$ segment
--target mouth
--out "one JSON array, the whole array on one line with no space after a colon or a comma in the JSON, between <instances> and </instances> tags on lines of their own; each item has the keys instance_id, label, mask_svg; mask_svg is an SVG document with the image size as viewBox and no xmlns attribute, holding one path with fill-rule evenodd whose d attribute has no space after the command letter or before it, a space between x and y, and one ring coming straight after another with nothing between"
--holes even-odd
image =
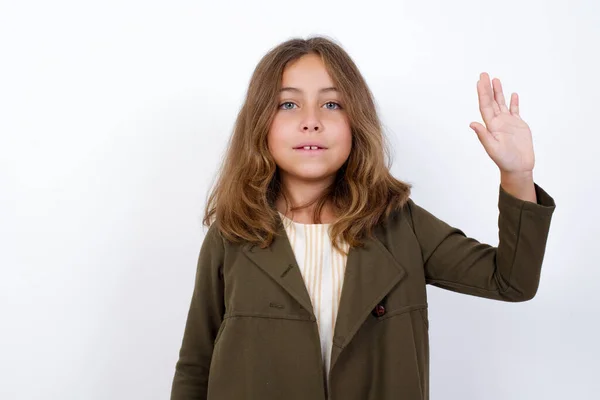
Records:
<instances>
[{"instance_id":1,"label":"mouth","mask_svg":"<svg viewBox=\"0 0 600 400\"><path fill-rule=\"evenodd\" d=\"M295 152L300 155L312 156L311 155L317 156L324 153L327 149L316 146L304 146L306 147L293 148L294 152Z\"/></svg>"},{"instance_id":2,"label":"mouth","mask_svg":"<svg viewBox=\"0 0 600 400\"><path fill-rule=\"evenodd\" d=\"M326 150L326 148L318 146L304 146L300 147L295 147L294 150L305 151L315 151Z\"/></svg>"}]
</instances>

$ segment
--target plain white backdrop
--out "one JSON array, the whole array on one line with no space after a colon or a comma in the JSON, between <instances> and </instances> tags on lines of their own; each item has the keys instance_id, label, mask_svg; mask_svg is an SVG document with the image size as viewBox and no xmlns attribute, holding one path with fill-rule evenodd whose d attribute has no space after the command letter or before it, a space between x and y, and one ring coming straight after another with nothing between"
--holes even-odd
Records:
<instances>
[{"instance_id":1,"label":"plain white backdrop","mask_svg":"<svg viewBox=\"0 0 600 400\"><path fill-rule=\"evenodd\" d=\"M326 2L238 1L7 1L0 1L0 398L8 400L155 400L168 398L189 304L199 249L206 231L200 224L207 194L256 63L272 47L289 38L323 34L339 42L355 60L372 89L394 151L393 175L413 183L413 200L476 239L496 245L499 173L468 124L479 120L476 87L480 71L502 80L507 100L514 91L520 95L521 115L532 129L536 155L535 180L557 200L537 296L529 302L513 304L481 299L429 287L432 398L465 400L596 399L599 393L600 309L598 248L600 240L599 181L600 5L596 0L518 1L330 1Z\"/></svg>"}]
</instances>

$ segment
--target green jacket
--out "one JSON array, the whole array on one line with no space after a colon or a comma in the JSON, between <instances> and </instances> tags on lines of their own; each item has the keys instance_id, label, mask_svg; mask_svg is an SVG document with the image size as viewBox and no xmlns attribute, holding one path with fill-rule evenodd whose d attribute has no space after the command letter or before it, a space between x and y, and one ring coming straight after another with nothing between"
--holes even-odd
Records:
<instances>
[{"instance_id":1,"label":"green jacket","mask_svg":"<svg viewBox=\"0 0 600 400\"><path fill-rule=\"evenodd\" d=\"M274 242L266 250L246 243L234 244L222 239L215 224L211 225L202 244L198 261L195 284L172 385L171 400L254 400L424 400L429 398L429 354L427 284L466 294L509 302L528 301L536 295L551 219L555 206L554 199L536 184L538 203L520 200L499 188L499 245L495 247L479 242L434 216L410 199L403 209L394 213L375 229L375 238L367 239L364 248L350 248L334 336L329 387L324 382L318 328L310 299L282 224Z\"/></svg>"}]
</instances>

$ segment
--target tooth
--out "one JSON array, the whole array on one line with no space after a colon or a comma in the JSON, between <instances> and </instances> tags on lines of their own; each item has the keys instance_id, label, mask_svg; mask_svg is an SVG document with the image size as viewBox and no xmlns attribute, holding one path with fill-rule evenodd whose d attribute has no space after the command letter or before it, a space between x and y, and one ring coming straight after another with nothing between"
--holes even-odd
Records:
<instances>
[{"instance_id":1,"label":"tooth","mask_svg":"<svg viewBox=\"0 0 600 400\"><path fill-rule=\"evenodd\" d=\"M317 146L311 146L312 151L313 150L315 150L319 147Z\"/></svg>"},{"instance_id":2,"label":"tooth","mask_svg":"<svg viewBox=\"0 0 600 400\"><path fill-rule=\"evenodd\" d=\"M304 149L306 150L310 150L310 146L305 146Z\"/></svg>"}]
</instances>

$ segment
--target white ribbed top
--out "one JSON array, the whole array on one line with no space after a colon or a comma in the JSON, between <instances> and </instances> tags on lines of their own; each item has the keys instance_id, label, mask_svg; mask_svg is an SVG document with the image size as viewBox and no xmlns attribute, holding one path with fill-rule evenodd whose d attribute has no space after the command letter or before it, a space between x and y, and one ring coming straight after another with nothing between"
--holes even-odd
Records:
<instances>
[{"instance_id":1,"label":"white ribbed top","mask_svg":"<svg viewBox=\"0 0 600 400\"><path fill-rule=\"evenodd\" d=\"M312 303L319 330L325 377L328 378L328 372L330 368L331 354L334 328L342 290L347 256L337 251L333 248L328 230L331 224L307 224L295 222L279 212L306 286ZM343 245L344 251L348 252L348 245L344 241Z\"/></svg>"}]
</instances>

